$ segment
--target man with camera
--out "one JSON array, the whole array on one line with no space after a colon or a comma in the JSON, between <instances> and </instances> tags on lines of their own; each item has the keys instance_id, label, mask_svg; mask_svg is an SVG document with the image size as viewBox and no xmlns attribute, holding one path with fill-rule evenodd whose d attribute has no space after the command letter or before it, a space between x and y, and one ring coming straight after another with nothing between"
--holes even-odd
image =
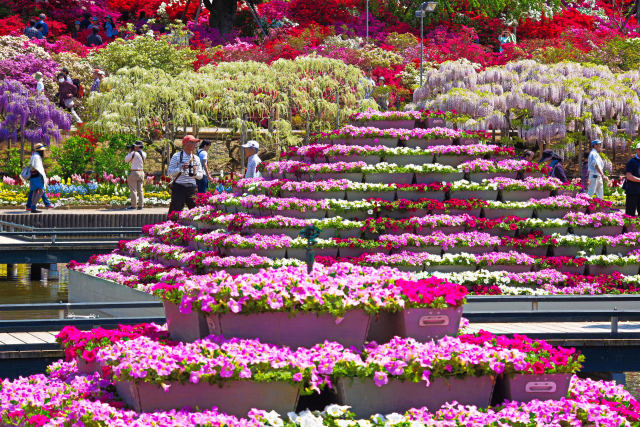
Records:
<instances>
[{"instance_id":1,"label":"man with camera","mask_svg":"<svg viewBox=\"0 0 640 427\"><path fill-rule=\"evenodd\" d=\"M125 162L130 163L130 171L127 178L127 182L130 190L131 206L125 209L127 210L142 209L144 205L144 181L145 177L144 172L144 165L147 155L142 149L143 145L142 141L137 141L132 145L126 146L130 151L125 157Z\"/></svg>"},{"instance_id":2,"label":"man with camera","mask_svg":"<svg viewBox=\"0 0 640 427\"><path fill-rule=\"evenodd\" d=\"M204 174L199 157L196 154L196 146L201 140L196 138L192 135L187 135L182 139L183 150L174 154L170 161L167 173L172 179L170 184L171 188L171 199L169 209L169 213L176 211L181 211L185 205L190 209L195 207L195 197L197 190L196 180L202 179Z\"/></svg>"}]
</instances>

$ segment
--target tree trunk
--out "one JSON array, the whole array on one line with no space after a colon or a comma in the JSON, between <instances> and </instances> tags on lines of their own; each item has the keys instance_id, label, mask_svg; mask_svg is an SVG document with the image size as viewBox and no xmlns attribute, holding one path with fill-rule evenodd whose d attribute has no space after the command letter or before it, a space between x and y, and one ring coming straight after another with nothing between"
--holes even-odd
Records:
<instances>
[{"instance_id":1,"label":"tree trunk","mask_svg":"<svg viewBox=\"0 0 640 427\"><path fill-rule=\"evenodd\" d=\"M218 29L222 35L225 35L231 33L233 29L237 7L237 0L203 0L204 6L210 11L209 25L214 28Z\"/></svg>"}]
</instances>

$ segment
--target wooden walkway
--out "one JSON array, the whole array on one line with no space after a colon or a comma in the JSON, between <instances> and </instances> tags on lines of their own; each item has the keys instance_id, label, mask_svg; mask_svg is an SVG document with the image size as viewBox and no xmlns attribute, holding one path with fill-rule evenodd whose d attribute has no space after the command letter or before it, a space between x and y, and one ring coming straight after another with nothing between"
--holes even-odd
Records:
<instances>
[{"instance_id":1,"label":"wooden walkway","mask_svg":"<svg viewBox=\"0 0 640 427\"><path fill-rule=\"evenodd\" d=\"M0 221L18 224L31 227L44 228L94 228L117 227L140 227L146 224L158 223L166 220L168 207L154 207L141 210L124 210L120 208L60 209L45 210L39 214L33 214L21 209L0 209Z\"/></svg>"}]
</instances>

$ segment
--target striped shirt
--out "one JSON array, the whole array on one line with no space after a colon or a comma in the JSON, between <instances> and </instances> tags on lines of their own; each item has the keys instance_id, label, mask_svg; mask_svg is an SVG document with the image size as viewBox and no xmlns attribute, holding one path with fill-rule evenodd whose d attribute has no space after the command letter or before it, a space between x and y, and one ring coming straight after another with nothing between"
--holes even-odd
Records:
<instances>
[{"instance_id":1,"label":"striped shirt","mask_svg":"<svg viewBox=\"0 0 640 427\"><path fill-rule=\"evenodd\" d=\"M175 183L190 186L196 186L196 179L199 180L203 178L204 174L199 157L195 154L190 155L183 151L179 151L173 155L170 161L167 173L170 177L174 178L178 173L182 172L175 181ZM191 164L191 168L195 176L189 176L189 172L188 169L183 169L183 166Z\"/></svg>"}]
</instances>

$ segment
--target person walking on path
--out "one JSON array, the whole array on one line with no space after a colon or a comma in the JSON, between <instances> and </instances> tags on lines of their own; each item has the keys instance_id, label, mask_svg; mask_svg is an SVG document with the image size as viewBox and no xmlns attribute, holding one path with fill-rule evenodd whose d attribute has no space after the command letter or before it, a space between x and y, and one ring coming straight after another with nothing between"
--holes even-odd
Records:
<instances>
[{"instance_id":1,"label":"person walking on path","mask_svg":"<svg viewBox=\"0 0 640 427\"><path fill-rule=\"evenodd\" d=\"M45 88L43 82L43 74L40 72L36 72L33 76L36 82L36 91L37 95L43 95L44 93Z\"/></svg>"},{"instance_id":2,"label":"person walking on path","mask_svg":"<svg viewBox=\"0 0 640 427\"><path fill-rule=\"evenodd\" d=\"M203 171L203 176L201 180L197 180L197 189L198 193L205 193L208 189L210 181L214 181L208 168L208 151L211 145L211 141L207 140L203 140L198 149L197 154L200 160Z\"/></svg>"},{"instance_id":3,"label":"person walking on path","mask_svg":"<svg viewBox=\"0 0 640 427\"><path fill-rule=\"evenodd\" d=\"M591 197L595 196L601 199L604 197L604 183L607 179L604 173L604 163L602 158L599 153L602 149L602 142L599 140L595 140L591 142L592 149L588 157L589 188L587 194Z\"/></svg>"},{"instance_id":4,"label":"person walking on path","mask_svg":"<svg viewBox=\"0 0 640 427\"><path fill-rule=\"evenodd\" d=\"M640 215L640 140L633 145L636 153L626 164L626 180L623 185L626 195L625 214L631 216L636 216Z\"/></svg>"},{"instance_id":5,"label":"person walking on path","mask_svg":"<svg viewBox=\"0 0 640 427\"><path fill-rule=\"evenodd\" d=\"M130 191L131 206L125 209L128 210L133 210L135 209L142 210L144 205L144 181L145 177L144 170L144 165L147 155L143 150L143 145L142 141L136 141L130 148L131 151L125 156L125 162L130 163L130 170L127 181Z\"/></svg>"},{"instance_id":6,"label":"person walking on path","mask_svg":"<svg viewBox=\"0 0 640 427\"><path fill-rule=\"evenodd\" d=\"M547 164L551 169L549 176L559 179L563 183L569 182L566 173L562 164L562 159L551 150L546 150L542 152L542 156L539 162L541 164Z\"/></svg>"},{"instance_id":7,"label":"person walking on path","mask_svg":"<svg viewBox=\"0 0 640 427\"><path fill-rule=\"evenodd\" d=\"M169 213L176 211L182 211L185 205L190 209L195 207L195 197L197 189L195 181L203 178L203 172L199 157L196 154L196 145L202 141L196 138L192 135L187 135L182 139L183 150L174 154L170 161L167 173L172 179L171 186L171 199L169 209Z\"/></svg>"},{"instance_id":8,"label":"person walking on path","mask_svg":"<svg viewBox=\"0 0 640 427\"><path fill-rule=\"evenodd\" d=\"M261 160L258 156L259 147L259 143L255 140L251 140L243 145L245 157L248 158L246 170L244 178L257 178L262 177L260 173L257 169L261 162Z\"/></svg>"},{"instance_id":9,"label":"person walking on path","mask_svg":"<svg viewBox=\"0 0 640 427\"><path fill-rule=\"evenodd\" d=\"M41 32L36 29L36 24L35 20L31 20L28 25L22 33L30 39L42 39L44 38Z\"/></svg>"},{"instance_id":10,"label":"person walking on path","mask_svg":"<svg viewBox=\"0 0 640 427\"><path fill-rule=\"evenodd\" d=\"M40 30L42 34L44 37L45 38L48 36L49 30L48 24L46 22L46 16L44 13L40 13L42 14L39 14L39 21L38 23L42 24L42 29Z\"/></svg>"},{"instance_id":11,"label":"person walking on path","mask_svg":"<svg viewBox=\"0 0 640 427\"><path fill-rule=\"evenodd\" d=\"M34 146L32 155L30 159L29 165L31 169L31 176L29 180L30 184L30 188L26 208L32 213L41 213L37 209L37 205L41 197L47 208L51 208L52 206L46 195L46 191L45 191L48 181L43 163L44 153L46 148L42 143L38 143Z\"/></svg>"},{"instance_id":12,"label":"person walking on path","mask_svg":"<svg viewBox=\"0 0 640 427\"><path fill-rule=\"evenodd\" d=\"M93 74L94 80L90 88L91 93L92 92L100 92L100 84L101 80L105 77L105 72L101 70L96 69Z\"/></svg>"},{"instance_id":13,"label":"person walking on path","mask_svg":"<svg viewBox=\"0 0 640 427\"><path fill-rule=\"evenodd\" d=\"M68 81L64 73L60 72L62 73L58 73L57 78L59 87L58 98L60 106L70 112L74 120L78 123L82 123L82 121L75 111L74 106L74 97L77 95L78 91L77 87Z\"/></svg>"}]
</instances>

